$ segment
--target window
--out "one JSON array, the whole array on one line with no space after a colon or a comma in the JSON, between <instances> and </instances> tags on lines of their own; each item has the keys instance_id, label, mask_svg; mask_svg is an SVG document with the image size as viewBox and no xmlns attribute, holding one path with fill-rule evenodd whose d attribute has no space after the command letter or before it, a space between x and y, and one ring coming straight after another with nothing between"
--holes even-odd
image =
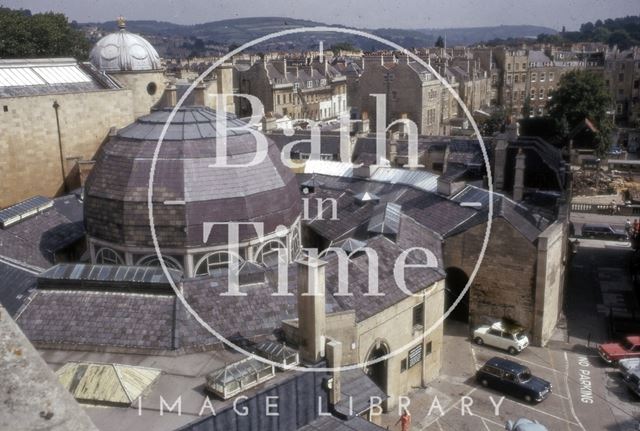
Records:
<instances>
[{"instance_id":1,"label":"window","mask_svg":"<svg viewBox=\"0 0 640 431\"><path fill-rule=\"evenodd\" d=\"M545 90L544 88L540 88L539 97L540 99L544 99Z\"/></svg>"},{"instance_id":2,"label":"window","mask_svg":"<svg viewBox=\"0 0 640 431\"><path fill-rule=\"evenodd\" d=\"M511 71L511 66L510 62L507 66L507 70L510 71Z\"/></svg>"},{"instance_id":3,"label":"window","mask_svg":"<svg viewBox=\"0 0 640 431\"><path fill-rule=\"evenodd\" d=\"M277 104L280 105L281 103L281 98L279 93L277 96Z\"/></svg>"},{"instance_id":4,"label":"window","mask_svg":"<svg viewBox=\"0 0 640 431\"><path fill-rule=\"evenodd\" d=\"M308 81L307 82L307 88L312 88L313 86L313 82L314 81L310 80Z\"/></svg>"},{"instance_id":5,"label":"window","mask_svg":"<svg viewBox=\"0 0 640 431\"><path fill-rule=\"evenodd\" d=\"M536 97L536 88L531 88L530 93L530 98L532 98L532 99Z\"/></svg>"},{"instance_id":6,"label":"window","mask_svg":"<svg viewBox=\"0 0 640 431\"><path fill-rule=\"evenodd\" d=\"M407 359L402 359L401 362L401 372L405 372L407 369Z\"/></svg>"},{"instance_id":7,"label":"window","mask_svg":"<svg viewBox=\"0 0 640 431\"><path fill-rule=\"evenodd\" d=\"M136 266L160 267L160 262L157 255L150 255L140 259L137 263ZM163 260L167 268L181 271L183 270L182 266L177 259L170 256L163 256Z\"/></svg>"},{"instance_id":8,"label":"window","mask_svg":"<svg viewBox=\"0 0 640 431\"><path fill-rule=\"evenodd\" d=\"M522 69L525 70L526 70L527 63L525 62L523 62L522 65Z\"/></svg>"},{"instance_id":9,"label":"window","mask_svg":"<svg viewBox=\"0 0 640 431\"><path fill-rule=\"evenodd\" d=\"M103 248L98 251L96 258L96 264L115 265L122 265L125 263L119 253L109 248Z\"/></svg>"},{"instance_id":10,"label":"window","mask_svg":"<svg viewBox=\"0 0 640 431\"><path fill-rule=\"evenodd\" d=\"M554 74L553 72L549 72L549 81L553 81L554 79Z\"/></svg>"},{"instance_id":11,"label":"window","mask_svg":"<svg viewBox=\"0 0 640 431\"><path fill-rule=\"evenodd\" d=\"M424 304L422 303L418 305L413 307L413 327L414 331L417 330L421 330L423 329L424 317Z\"/></svg>"},{"instance_id":12,"label":"window","mask_svg":"<svg viewBox=\"0 0 640 431\"><path fill-rule=\"evenodd\" d=\"M8 106L6 105L3 106L3 111L6 112L8 112ZM637 84L637 81L636 82Z\"/></svg>"},{"instance_id":13,"label":"window","mask_svg":"<svg viewBox=\"0 0 640 431\"><path fill-rule=\"evenodd\" d=\"M624 80L624 73L620 73L618 76L618 80L619 82L623 82Z\"/></svg>"},{"instance_id":14,"label":"window","mask_svg":"<svg viewBox=\"0 0 640 431\"><path fill-rule=\"evenodd\" d=\"M146 90L149 95L153 95L155 94L157 90L157 86L155 82L150 82L147 86Z\"/></svg>"},{"instance_id":15,"label":"window","mask_svg":"<svg viewBox=\"0 0 640 431\"><path fill-rule=\"evenodd\" d=\"M296 82L293 84L293 88L296 92L299 88L299 83L297 82Z\"/></svg>"},{"instance_id":16,"label":"window","mask_svg":"<svg viewBox=\"0 0 640 431\"><path fill-rule=\"evenodd\" d=\"M545 80L546 75L545 72L541 72L540 75L540 82L544 82Z\"/></svg>"},{"instance_id":17,"label":"window","mask_svg":"<svg viewBox=\"0 0 640 431\"><path fill-rule=\"evenodd\" d=\"M618 89L618 96L623 97L624 95L624 89Z\"/></svg>"},{"instance_id":18,"label":"window","mask_svg":"<svg viewBox=\"0 0 640 431\"><path fill-rule=\"evenodd\" d=\"M514 78L514 83L519 83L519 75L516 74Z\"/></svg>"},{"instance_id":19,"label":"window","mask_svg":"<svg viewBox=\"0 0 640 431\"><path fill-rule=\"evenodd\" d=\"M325 86L327 84L327 80L323 78L323 79L320 80L320 84L321 86Z\"/></svg>"},{"instance_id":20,"label":"window","mask_svg":"<svg viewBox=\"0 0 640 431\"><path fill-rule=\"evenodd\" d=\"M537 74L536 72L532 72L531 77L531 82L536 82L537 80Z\"/></svg>"},{"instance_id":21,"label":"window","mask_svg":"<svg viewBox=\"0 0 640 431\"><path fill-rule=\"evenodd\" d=\"M195 273L197 277L198 276L206 275L210 274L217 269L223 268L227 267L230 259L229 253L220 251L222 252L214 252L204 256L196 265Z\"/></svg>"},{"instance_id":22,"label":"window","mask_svg":"<svg viewBox=\"0 0 640 431\"><path fill-rule=\"evenodd\" d=\"M431 354L432 352L432 343L430 340L426 345L425 356L427 356Z\"/></svg>"},{"instance_id":23,"label":"window","mask_svg":"<svg viewBox=\"0 0 640 431\"><path fill-rule=\"evenodd\" d=\"M262 246L258 249L259 257L258 259L264 264L268 266L272 266L278 264L278 259L279 249L284 249L287 247L278 240L273 240L268 242ZM303 154L302 159L309 159L309 154L305 158Z\"/></svg>"}]
</instances>

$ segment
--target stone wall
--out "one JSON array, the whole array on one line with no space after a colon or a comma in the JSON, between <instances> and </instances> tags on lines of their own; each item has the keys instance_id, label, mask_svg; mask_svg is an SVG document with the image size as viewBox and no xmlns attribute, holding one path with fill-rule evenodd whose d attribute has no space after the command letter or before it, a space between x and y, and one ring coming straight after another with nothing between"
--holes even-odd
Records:
<instances>
[{"instance_id":1,"label":"stone wall","mask_svg":"<svg viewBox=\"0 0 640 431\"><path fill-rule=\"evenodd\" d=\"M134 120L133 109L131 102L132 94L130 90L106 90L101 91L71 94L46 95L31 97L3 98L2 105L6 106L7 112L0 111L0 182L0 208L5 207L38 194L53 197L63 191L63 167L65 176L69 175L73 166L72 159L91 159L108 133L111 127L122 127L129 124ZM60 127L60 139L62 143L62 168L54 102L57 101Z\"/></svg>"},{"instance_id":2,"label":"stone wall","mask_svg":"<svg viewBox=\"0 0 640 431\"><path fill-rule=\"evenodd\" d=\"M426 294L425 298L409 297L389 308L359 323L357 330L357 341L359 361L363 363L367 360L370 353L378 344L385 344L391 353L408 345L408 348L393 356L386 361L387 379L387 387L383 389L390 398L386 404L387 409L391 409L397 404L398 396L406 395L415 387L425 386L430 381L438 375L441 367L441 354L443 342L443 329L442 325L435 327L428 335L423 334L442 317L444 306L444 281L440 281L425 290ZM421 362L410 368L403 370L403 361L407 361L409 352L421 343L423 353ZM413 308L424 302L424 321L421 329L413 326Z\"/></svg>"},{"instance_id":3,"label":"stone wall","mask_svg":"<svg viewBox=\"0 0 640 431\"><path fill-rule=\"evenodd\" d=\"M533 342L538 345L545 345L552 336L562 310L566 263L567 237L568 226L560 222L555 222L544 231L538 238L538 261L536 285L535 312L535 323L533 335Z\"/></svg>"},{"instance_id":4,"label":"stone wall","mask_svg":"<svg viewBox=\"0 0 640 431\"><path fill-rule=\"evenodd\" d=\"M495 319L506 317L516 320L530 331L534 331L534 315L536 280L536 263L538 252L535 245L530 242L506 221L501 218L495 218L492 224L490 238L484 258L477 274L472 283L469 294L469 322L472 328ZM444 246L444 259L446 268L457 267L470 276L479 256L486 230L486 224L481 224L453 237L446 239Z\"/></svg>"},{"instance_id":5,"label":"stone wall","mask_svg":"<svg viewBox=\"0 0 640 431\"><path fill-rule=\"evenodd\" d=\"M132 96L128 103L132 105L133 113L136 118L149 114L151 109L162 97L166 84L166 79L162 71L154 71L142 72L138 71L136 72L123 72L113 73L112 76L125 87L132 91Z\"/></svg>"}]
</instances>

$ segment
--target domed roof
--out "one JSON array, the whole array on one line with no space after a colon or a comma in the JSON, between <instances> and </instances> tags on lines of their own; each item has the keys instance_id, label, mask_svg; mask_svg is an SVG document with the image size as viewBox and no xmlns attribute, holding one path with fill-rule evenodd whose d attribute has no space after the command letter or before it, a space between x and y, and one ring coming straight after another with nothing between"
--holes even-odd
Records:
<instances>
[{"instance_id":1,"label":"domed roof","mask_svg":"<svg viewBox=\"0 0 640 431\"><path fill-rule=\"evenodd\" d=\"M90 62L100 70L109 72L130 71L160 70L162 67L159 55L153 46L145 39L139 35L128 32L125 28L124 18L119 18L118 23L120 30L103 37L96 44L91 51L90 56Z\"/></svg>"},{"instance_id":2,"label":"domed roof","mask_svg":"<svg viewBox=\"0 0 640 431\"><path fill-rule=\"evenodd\" d=\"M265 234L275 232L278 225L291 226L301 213L301 199L296 179L291 171L281 161L279 148L268 139L268 150L263 160L251 167L216 167L216 124L219 114L206 107L181 107L174 118L161 145L155 168L153 198L155 227L160 247L183 248L216 246L227 243L227 227L214 228L207 240L203 240L203 222L250 222L263 223ZM147 196L151 164L160 132L173 108L164 108L142 117L113 136L101 147L94 166L85 186L85 221L88 234L94 238L116 244L139 247L152 247L148 217ZM229 131L226 145L228 165L246 164L253 160L256 152L256 138L247 131ZM257 238L256 230L248 225L240 228L240 241ZM229 127L246 124L228 115Z\"/></svg>"}]
</instances>

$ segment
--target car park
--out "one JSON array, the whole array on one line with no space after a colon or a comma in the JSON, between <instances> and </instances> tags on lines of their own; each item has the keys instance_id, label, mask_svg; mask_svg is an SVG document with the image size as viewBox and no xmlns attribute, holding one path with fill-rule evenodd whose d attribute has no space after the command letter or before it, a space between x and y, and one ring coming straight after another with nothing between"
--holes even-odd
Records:
<instances>
[{"instance_id":1,"label":"car park","mask_svg":"<svg viewBox=\"0 0 640 431\"><path fill-rule=\"evenodd\" d=\"M498 357L494 357L487 361L476 373L476 379L482 386L491 388L506 394L523 399L529 403L541 402L548 397L552 390L551 383L539 377L533 376L529 368L516 362Z\"/></svg>"},{"instance_id":2,"label":"car park","mask_svg":"<svg viewBox=\"0 0 640 431\"><path fill-rule=\"evenodd\" d=\"M537 421L524 418L521 418L514 422L512 421L507 421L505 428L506 431L548 431L548 429Z\"/></svg>"},{"instance_id":3,"label":"car park","mask_svg":"<svg viewBox=\"0 0 640 431\"><path fill-rule=\"evenodd\" d=\"M635 369L631 371L628 376L625 380L625 383L631 392L640 397L640 370Z\"/></svg>"},{"instance_id":4,"label":"car park","mask_svg":"<svg viewBox=\"0 0 640 431\"><path fill-rule=\"evenodd\" d=\"M640 370L640 358L628 358L626 359L622 359L618 361L618 368L622 375L623 379L628 379L630 373L636 370Z\"/></svg>"},{"instance_id":5,"label":"car park","mask_svg":"<svg viewBox=\"0 0 640 431\"><path fill-rule=\"evenodd\" d=\"M624 229L617 229L608 224L603 224L598 223L598 224L584 224L581 231L582 237L586 238L599 239L604 239L622 241L628 241L628 236Z\"/></svg>"},{"instance_id":6,"label":"car park","mask_svg":"<svg viewBox=\"0 0 640 431\"><path fill-rule=\"evenodd\" d=\"M480 326L473 332L473 339L476 344L481 345L485 344L505 350L512 354L516 354L520 352L529 345L529 340L525 333L524 328L512 322L504 321L499 321L489 325Z\"/></svg>"},{"instance_id":7,"label":"car park","mask_svg":"<svg viewBox=\"0 0 640 431\"><path fill-rule=\"evenodd\" d=\"M622 342L612 342L599 345L597 349L600 356L604 361L610 364L614 364L622 359L635 358L640 358L640 336L626 336Z\"/></svg>"}]
</instances>

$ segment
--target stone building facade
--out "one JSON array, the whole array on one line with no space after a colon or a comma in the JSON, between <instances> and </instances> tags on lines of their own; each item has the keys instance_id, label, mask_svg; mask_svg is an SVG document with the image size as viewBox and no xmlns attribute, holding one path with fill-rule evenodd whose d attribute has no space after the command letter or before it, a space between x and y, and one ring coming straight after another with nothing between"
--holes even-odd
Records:
<instances>
[{"instance_id":1,"label":"stone building facade","mask_svg":"<svg viewBox=\"0 0 640 431\"><path fill-rule=\"evenodd\" d=\"M371 131L376 131L377 111L377 98L371 95L378 94L384 95L386 100L386 118L381 118L387 126L394 121L404 118L416 123L420 135L449 135L451 120L458 116L458 104L454 97L429 69L407 57L399 58L382 55L365 59L364 68L358 80L358 98L353 101L353 105L362 118L368 117ZM454 91L459 91L459 85L454 76L441 67L440 74L447 79Z\"/></svg>"},{"instance_id":2,"label":"stone building facade","mask_svg":"<svg viewBox=\"0 0 640 431\"><path fill-rule=\"evenodd\" d=\"M336 118L343 113L348 113L347 89L346 78L326 60L322 62L309 60L295 60L285 59L255 62L247 69L238 69L237 88L240 93L256 96L262 103L266 113L272 113L277 116L288 116L293 119L307 119L322 121ZM251 115L251 109L247 100L242 99L237 102L239 116L246 116Z\"/></svg>"},{"instance_id":3,"label":"stone building facade","mask_svg":"<svg viewBox=\"0 0 640 431\"><path fill-rule=\"evenodd\" d=\"M616 120L624 125L636 126L640 125L640 47L635 47L625 51L612 50L606 57L606 64L604 74L605 80L613 100Z\"/></svg>"},{"instance_id":4,"label":"stone building facade","mask_svg":"<svg viewBox=\"0 0 640 431\"><path fill-rule=\"evenodd\" d=\"M33 61L0 60L0 75L18 70L25 74L47 68L71 74L79 82L28 84L0 86L0 102L2 106L0 128L0 206L5 207L35 195L54 196L79 186L76 160L90 160L106 137L111 127L122 127L134 120L132 91L110 81L99 80L91 72L96 70L79 64L72 59L42 59Z\"/></svg>"}]
</instances>

